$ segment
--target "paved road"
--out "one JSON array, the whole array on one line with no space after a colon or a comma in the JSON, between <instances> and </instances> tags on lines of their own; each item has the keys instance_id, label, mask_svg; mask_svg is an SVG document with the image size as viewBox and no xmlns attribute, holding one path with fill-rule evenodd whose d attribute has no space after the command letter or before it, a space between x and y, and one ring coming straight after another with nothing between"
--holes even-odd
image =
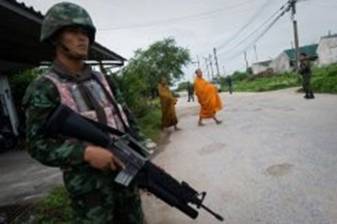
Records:
<instances>
[{"instance_id":1,"label":"paved road","mask_svg":"<svg viewBox=\"0 0 337 224\"><path fill-rule=\"evenodd\" d=\"M232 95L222 94L226 108L218 115L224 122L218 126L209 120L204 127L197 127L197 119L198 107L196 103L187 104L181 100L178 105L177 109L180 116L180 127L184 130L172 133L165 149L153 160L167 171L181 180L186 180L197 189L209 191L205 203L223 215L226 223L237 224L337 224L337 95L322 95L318 94L315 100L304 100L300 94L296 94L294 89L262 93L240 93ZM148 224L185 224L190 223L210 224L218 222L205 212L201 212L197 220L193 221L154 198L146 196L143 202Z\"/></svg>"},{"instance_id":2,"label":"paved road","mask_svg":"<svg viewBox=\"0 0 337 224\"><path fill-rule=\"evenodd\" d=\"M41 165L30 157L26 151L11 151L6 153L0 154L0 206L6 205L19 204L31 199L45 195L54 186L62 184L62 175L58 168L52 168Z\"/></svg>"},{"instance_id":3,"label":"paved road","mask_svg":"<svg viewBox=\"0 0 337 224\"><path fill-rule=\"evenodd\" d=\"M318 95L316 100L306 101L292 89L266 93L243 93L231 95L224 94L225 109L219 114L224 123L220 127L209 121L205 127L197 127L198 104L194 103L185 103L183 99L178 102L178 112L182 131L171 133L170 137L154 161L181 180L186 180L197 189L209 191L205 203L224 215L225 223L236 224L321 224L337 224L337 95ZM60 172L56 169L45 167L32 160L26 153L18 151L0 155L0 205L16 203L43 194L53 186L62 183ZM182 224L193 223L206 224L219 223L206 213L202 212L197 220L193 221L153 197L144 196L144 209L149 224Z\"/></svg>"}]
</instances>

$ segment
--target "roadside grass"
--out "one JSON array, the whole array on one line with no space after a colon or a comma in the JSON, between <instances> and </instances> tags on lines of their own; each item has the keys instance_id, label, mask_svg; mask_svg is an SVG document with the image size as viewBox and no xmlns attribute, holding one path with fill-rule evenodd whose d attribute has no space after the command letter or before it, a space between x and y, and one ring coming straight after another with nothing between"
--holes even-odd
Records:
<instances>
[{"instance_id":1,"label":"roadside grass","mask_svg":"<svg viewBox=\"0 0 337 224\"><path fill-rule=\"evenodd\" d=\"M17 224L33 224L37 223L42 224L57 224L61 223L66 224L70 224L73 216L72 211L70 204L70 200L68 194L63 186L58 186L51 190L49 194L45 197L35 203L32 210L28 213L18 217L17 218L14 223Z\"/></svg>"},{"instance_id":2,"label":"roadside grass","mask_svg":"<svg viewBox=\"0 0 337 224\"><path fill-rule=\"evenodd\" d=\"M331 65L324 67L318 68L314 68L313 70L312 85L314 92L323 93L337 93L337 64L333 64L335 65Z\"/></svg>"},{"instance_id":3,"label":"roadside grass","mask_svg":"<svg viewBox=\"0 0 337 224\"><path fill-rule=\"evenodd\" d=\"M153 141L158 142L160 137L161 116L161 111L158 104L150 110L148 110L146 114L142 117L138 119L139 124L142 132L144 134L148 137L152 139Z\"/></svg>"},{"instance_id":4,"label":"roadside grass","mask_svg":"<svg viewBox=\"0 0 337 224\"><path fill-rule=\"evenodd\" d=\"M283 74L276 74L272 75L256 76L246 75L246 78L238 80L233 80L233 87L234 91L243 92L256 92L269 91L287 88L299 86L300 88L302 84L302 80L301 76L294 73L285 73ZM337 64L332 64L332 65L321 67L314 67L312 71L313 75L312 74L311 84L314 92L323 93L337 93ZM222 86L222 91L228 91L228 87L224 84Z\"/></svg>"},{"instance_id":5,"label":"roadside grass","mask_svg":"<svg viewBox=\"0 0 337 224\"><path fill-rule=\"evenodd\" d=\"M257 77L253 79L251 78L240 81L242 82L234 83L234 90L237 91L244 91L259 92L275 90L292 87L300 85L300 82L298 77L291 73L285 73L287 74L269 76L267 77Z\"/></svg>"}]
</instances>

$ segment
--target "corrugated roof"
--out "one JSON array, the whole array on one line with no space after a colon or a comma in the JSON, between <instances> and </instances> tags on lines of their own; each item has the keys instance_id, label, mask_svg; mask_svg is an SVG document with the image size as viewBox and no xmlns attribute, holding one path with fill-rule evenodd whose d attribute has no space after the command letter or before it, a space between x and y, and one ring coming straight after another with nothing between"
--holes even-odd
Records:
<instances>
[{"instance_id":1,"label":"corrugated roof","mask_svg":"<svg viewBox=\"0 0 337 224\"><path fill-rule=\"evenodd\" d=\"M264 61L253 63L253 65L260 65L265 66L269 66L272 61L273 60L267 60L265 61Z\"/></svg>"},{"instance_id":2,"label":"corrugated roof","mask_svg":"<svg viewBox=\"0 0 337 224\"><path fill-rule=\"evenodd\" d=\"M308 45L300 47L299 50L300 53L305 53L310 57L317 57L317 52L318 44L311 44L313 45ZM296 56L296 52L295 49L288 49L284 51L286 53L290 60L295 60Z\"/></svg>"},{"instance_id":3,"label":"corrugated roof","mask_svg":"<svg viewBox=\"0 0 337 224\"><path fill-rule=\"evenodd\" d=\"M337 38L337 34L329 34L331 35L323 36L322 35L321 39L328 39L333 38Z\"/></svg>"},{"instance_id":4,"label":"corrugated roof","mask_svg":"<svg viewBox=\"0 0 337 224\"><path fill-rule=\"evenodd\" d=\"M32 6L28 6L23 2L18 2L15 0L0 0L3 1L2 6L7 6L10 10L11 6L15 6L22 9L23 10L31 14L32 15L36 16L37 18L42 19L44 18L43 14L39 11L35 10Z\"/></svg>"}]
</instances>

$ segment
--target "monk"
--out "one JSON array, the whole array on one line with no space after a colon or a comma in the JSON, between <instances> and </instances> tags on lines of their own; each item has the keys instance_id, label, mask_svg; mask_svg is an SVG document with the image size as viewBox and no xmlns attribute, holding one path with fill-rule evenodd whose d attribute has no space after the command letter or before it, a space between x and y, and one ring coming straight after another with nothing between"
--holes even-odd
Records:
<instances>
[{"instance_id":1,"label":"monk","mask_svg":"<svg viewBox=\"0 0 337 224\"><path fill-rule=\"evenodd\" d=\"M177 100L173 95L168 86L165 78L162 78L159 84L158 85L158 91L160 99L162 115L161 129L172 127L173 125L175 130L181 130L177 126L178 121L176 116L175 105L177 101Z\"/></svg>"},{"instance_id":2,"label":"monk","mask_svg":"<svg viewBox=\"0 0 337 224\"><path fill-rule=\"evenodd\" d=\"M216 112L218 112L222 107L222 103L220 97L219 98L217 87L212 84L208 83L207 81L203 79L203 74L200 68L195 71L196 77L194 87L195 93L198 99L198 101L201 107L199 115L199 120L198 124L199 126L203 126L202 120L212 118L216 123L221 125L222 121L217 119L216 116Z\"/></svg>"}]
</instances>

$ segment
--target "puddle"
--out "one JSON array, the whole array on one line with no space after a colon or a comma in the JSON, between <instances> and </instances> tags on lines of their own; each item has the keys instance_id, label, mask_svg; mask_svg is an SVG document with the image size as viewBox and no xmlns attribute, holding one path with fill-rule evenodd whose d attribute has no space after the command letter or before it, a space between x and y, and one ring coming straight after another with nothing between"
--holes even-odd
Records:
<instances>
[{"instance_id":1,"label":"puddle","mask_svg":"<svg viewBox=\"0 0 337 224\"><path fill-rule=\"evenodd\" d=\"M282 164L278 164L274 165L271 166L266 169L267 173L272 176L278 177L287 175L291 170L293 168L293 164L283 163Z\"/></svg>"},{"instance_id":2,"label":"puddle","mask_svg":"<svg viewBox=\"0 0 337 224\"><path fill-rule=\"evenodd\" d=\"M201 155L205 155L210 154L221 151L226 147L226 145L222 143L213 143L208 145L207 145L203 147L199 150L198 149L198 154Z\"/></svg>"}]
</instances>

